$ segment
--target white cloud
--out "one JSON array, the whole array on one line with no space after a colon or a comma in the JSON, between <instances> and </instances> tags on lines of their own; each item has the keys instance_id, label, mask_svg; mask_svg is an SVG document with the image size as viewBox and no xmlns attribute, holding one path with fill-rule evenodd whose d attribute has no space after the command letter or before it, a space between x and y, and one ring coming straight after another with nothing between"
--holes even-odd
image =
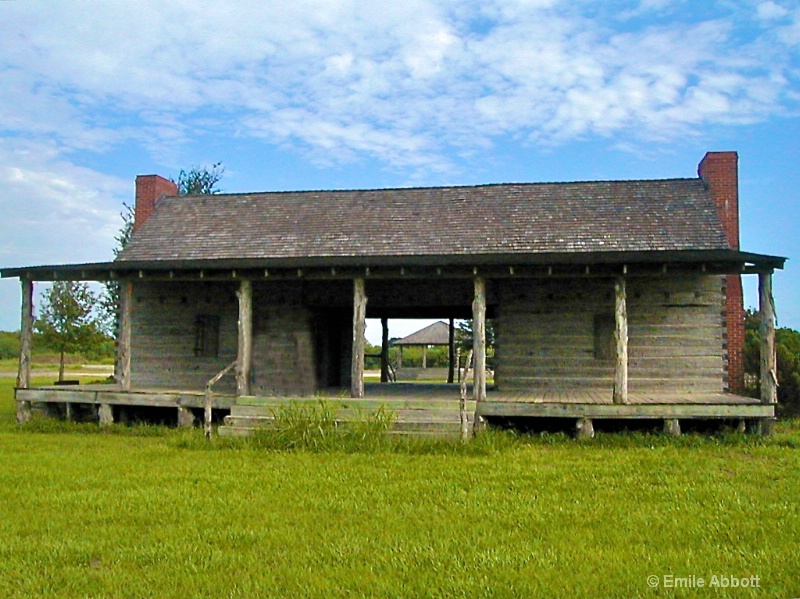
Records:
<instances>
[{"instance_id":1,"label":"white cloud","mask_svg":"<svg viewBox=\"0 0 800 599\"><path fill-rule=\"evenodd\" d=\"M789 12L786 8L770 0L759 3L757 7L757 14L760 19L765 20L771 20L780 19L786 16Z\"/></svg>"},{"instance_id":2,"label":"white cloud","mask_svg":"<svg viewBox=\"0 0 800 599\"><path fill-rule=\"evenodd\" d=\"M0 186L3 190L2 203L3 218L0 222L0 265L7 267L35 263L42 264L103 261L113 258L114 237L122 223L119 214L124 200L130 201L131 184L71 164L59 157L59 149L54 146L15 139L12 144L7 140L0 141ZM20 230L27 231L27 235L19 235Z\"/></svg>"},{"instance_id":3,"label":"white cloud","mask_svg":"<svg viewBox=\"0 0 800 599\"><path fill-rule=\"evenodd\" d=\"M791 23L779 29L779 36L783 42L791 46L800 46L800 6L791 13Z\"/></svg>"},{"instance_id":4,"label":"white cloud","mask_svg":"<svg viewBox=\"0 0 800 599\"><path fill-rule=\"evenodd\" d=\"M462 154L484 147L501 134L553 144L580 137L629 135L640 139L677 138L703 124L753 122L785 109L792 96L790 72L797 59L775 40L791 45L800 40L797 18L771 38L768 30L729 19L659 22L653 19L675 4L660 0L644 0L634 7L639 15L652 14L647 26L631 30L626 20L594 4L551 0L464 2L454 6L442 0L409 0L393 4L319 0L214 2L71 2L0 3L6 33L0 40L0 124L6 131L55 139L66 148L101 150L132 140L164 159L198 127L234 130L239 135L302 148L321 161L349 161L365 155L398 168L446 169L445 148L456 147ZM783 7L768 1L742 12L764 20L788 17Z\"/></svg>"}]
</instances>

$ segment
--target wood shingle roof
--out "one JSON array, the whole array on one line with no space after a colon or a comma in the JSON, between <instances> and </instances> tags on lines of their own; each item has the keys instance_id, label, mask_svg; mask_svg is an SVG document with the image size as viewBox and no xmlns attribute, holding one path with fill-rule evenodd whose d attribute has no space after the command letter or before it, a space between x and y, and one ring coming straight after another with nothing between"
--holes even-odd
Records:
<instances>
[{"instance_id":1,"label":"wood shingle roof","mask_svg":"<svg viewBox=\"0 0 800 599\"><path fill-rule=\"evenodd\" d=\"M701 179L491 185L467 187L409 188L374 190L285 192L171 197L161 198L155 210L120 255L116 263L132 262L270 259L361 258L417 256L524 255L555 253L637 252L730 249L712 199Z\"/></svg>"}]
</instances>

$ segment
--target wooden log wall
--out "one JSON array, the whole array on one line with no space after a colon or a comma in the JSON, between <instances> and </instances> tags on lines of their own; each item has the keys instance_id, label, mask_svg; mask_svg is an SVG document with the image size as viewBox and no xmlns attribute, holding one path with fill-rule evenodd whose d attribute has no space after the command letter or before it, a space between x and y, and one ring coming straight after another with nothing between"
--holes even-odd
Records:
<instances>
[{"instance_id":1,"label":"wooden log wall","mask_svg":"<svg viewBox=\"0 0 800 599\"><path fill-rule=\"evenodd\" d=\"M252 365L253 379L251 391L254 395L283 396L311 396L317 390L317 372L315 356L315 344L312 312L302 305L301 290L299 286L275 286L267 282L254 283L253 361Z\"/></svg>"},{"instance_id":2,"label":"wooden log wall","mask_svg":"<svg viewBox=\"0 0 800 599\"><path fill-rule=\"evenodd\" d=\"M134 389L162 388L203 391L207 380L237 358L237 330L238 310L236 297L237 283L163 282L137 281L134 287L131 314L131 381ZM201 315L219 316L219 340L217 357L195 356L196 318ZM214 388L216 393L235 393L235 378L229 375Z\"/></svg>"},{"instance_id":3,"label":"wooden log wall","mask_svg":"<svg viewBox=\"0 0 800 599\"><path fill-rule=\"evenodd\" d=\"M241 283L159 282L137 282L133 293L131 355L131 380L134 388L165 388L202 391L208 379L236 359L239 352L238 320L239 310L237 292L242 296ZM254 281L252 288L252 356L249 373L245 369L239 376L239 390L259 395L312 395L317 389L318 371L316 356L318 344L315 334L313 311L303 306L303 285ZM195 320L202 315L219 316L219 339L217 357L195 356ZM218 394L232 394L237 392L236 376L226 376L217 383L213 391ZM337 351L349 350L349 344L340 340L337 332L333 341ZM343 365L326 366L340 370L349 368L349 361ZM244 385L244 375L250 383L248 390ZM341 372L336 372L331 377L341 379Z\"/></svg>"},{"instance_id":4,"label":"wooden log wall","mask_svg":"<svg viewBox=\"0 0 800 599\"><path fill-rule=\"evenodd\" d=\"M495 281L499 302L496 329L496 382L501 388L568 389L594 389L612 392L614 379L614 281L610 279L541 280ZM722 312L722 277L705 275L672 277L666 276L653 278L631 278L627 280L628 344L628 383L630 392L644 391L718 393L723 391L725 359ZM597 337L609 336L610 351L602 353L604 340Z\"/></svg>"}]
</instances>

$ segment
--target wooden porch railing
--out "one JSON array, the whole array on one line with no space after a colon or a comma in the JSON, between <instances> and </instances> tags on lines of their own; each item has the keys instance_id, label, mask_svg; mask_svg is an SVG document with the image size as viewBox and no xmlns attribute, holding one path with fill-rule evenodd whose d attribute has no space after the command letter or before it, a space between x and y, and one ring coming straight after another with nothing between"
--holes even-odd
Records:
<instances>
[{"instance_id":1,"label":"wooden porch railing","mask_svg":"<svg viewBox=\"0 0 800 599\"><path fill-rule=\"evenodd\" d=\"M212 398L213 394L212 387L224 376L236 367L238 360L234 360L234 361L218 373L206 383L205 389L204 408L204 431L206 439L210 439L212 430L211 422L212 420Z\"/></svg>"},{"instance_id":2,"label":"wooden porch railing","mask_svg":"<svg viewBox=\"0 0 800 599\"><path fill-rule=\"evenodd\" d=\"M466 441L469 437L468 420L466 411L467 391L467 378L472 361L473 355L473 350L470 350L467 357L464 369L464 375L461 380L460 385L460 392L459 411L461 430L460 428L462 441ZM475 422L477 422L477 412L475 415Z\"/></svg>"}]
</instances>

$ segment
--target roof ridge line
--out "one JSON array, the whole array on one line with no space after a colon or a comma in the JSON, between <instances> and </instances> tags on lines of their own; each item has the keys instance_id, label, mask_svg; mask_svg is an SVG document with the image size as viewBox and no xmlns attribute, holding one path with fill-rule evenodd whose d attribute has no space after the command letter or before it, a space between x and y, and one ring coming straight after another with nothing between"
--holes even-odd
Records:
<instances>
[{"instance_id":1,"label":"roof ridge line","mask_svg":"<svg viewBox=\"0 0 800 599\"><path fill-rule=\"evenodd\" d=\"M571 185L643 183L665 183L682 181L687 182L703 182L699 177L672 177L674 178L650 179L615 179L593 180L555 181L487 183L469 185L437 185L423 186L359 188L287 190L239 192L185 195L181 196L166 196L162 199L182 198L216 198L241 196L307 194L340 194L363 192L387 192L396 191L462 189L473 189L499 187L525 187Z\"/></svg>"}]
</instances>

